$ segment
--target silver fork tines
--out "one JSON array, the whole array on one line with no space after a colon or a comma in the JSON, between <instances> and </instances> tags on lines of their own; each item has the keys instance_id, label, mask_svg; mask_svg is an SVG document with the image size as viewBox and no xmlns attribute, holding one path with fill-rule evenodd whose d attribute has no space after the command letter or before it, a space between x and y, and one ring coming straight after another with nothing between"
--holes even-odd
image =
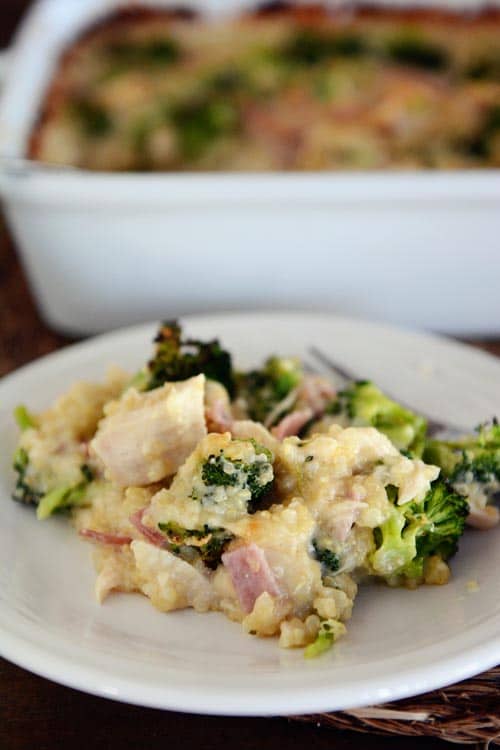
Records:
<instances>
[{"instance_id":1,"label":"silver fork tines","mask_svg":"<svg viewBox=\"0 0 500 750\"><path fill-rule=\"evenodd\" d=\"M327 355L316 346L311 346L308 350L309 354L335 377L335 379L339 379L345 383L363 379L358 374L335 362ZM418 413L427 420L428 426L428 435L433 436L445 432L455 436L463 434L463 430L453 425L435 419L425 414L418 410ZM384 390L385 395L396 401L404 407L412 411L416 411L412 406L405 403Z\"/></svg>"}]
</instances>

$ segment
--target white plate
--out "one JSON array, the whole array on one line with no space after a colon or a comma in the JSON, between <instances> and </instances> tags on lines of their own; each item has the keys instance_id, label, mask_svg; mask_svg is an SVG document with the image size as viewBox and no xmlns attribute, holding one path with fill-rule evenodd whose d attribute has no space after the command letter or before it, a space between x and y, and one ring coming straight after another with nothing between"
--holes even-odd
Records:
<instances>
[{"instance_id":1,"label":"white plate","mask_svg":"<svg viewBox=\"0 0 500 750\"><path fill-rule=\"evenodd\" d=\"M327 655L316 660L305 660L301 651L281 651L274 639L260 640L248 636L218 613L199 615L189 611L161 615L140 595L114 595L101 607L93 599L94 576L89 545L79 540L64 519L38 523L31 510L9 501L13 478L9 465L16 432L10 414L19 401L39 410L75 379L100 377L109 362L135 369L149 354L154 325L107 335L53 354L5 379L0 385L1 468L0 473L0 650L4 656L26 668L64 684L99 695L143 705L201 713L253 715L286 714L353 707L400 698L443 686L494 666L500 659L500 615L498 573L500 566L499 530L468 533L453 564L453 578L450 585L409 591L377 586L362 587L346 636ZM237 363L246 368L272 352L303 355L313 342L358 373L374 379L393 394L438 417L468 428L500 411L500 363L489 356L448 340L330 316L298 314L236 314L187 320L188 332L203 337L217 335L235 354ZM470 593L466 582L476 579L480 589Z\"/></svg>"}]
</instances>

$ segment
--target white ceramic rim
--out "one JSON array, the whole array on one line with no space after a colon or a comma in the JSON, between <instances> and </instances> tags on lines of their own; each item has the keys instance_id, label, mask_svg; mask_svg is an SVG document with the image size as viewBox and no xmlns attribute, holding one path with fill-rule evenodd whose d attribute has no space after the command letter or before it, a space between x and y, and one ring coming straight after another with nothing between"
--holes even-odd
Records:
<instances>
[{"instance_id":1,"label":"white ceramic rim","mask_svg":"<svg viewBox=\"0 0 500 750\"><path fill-rule=\"evenodd\" d=\"M323 205L383 205L388 201L401 203L448 204L490 203L493 208L498 205L497 189L500 185L500 170L456 172L451 180L449 174L444 172L430 175L422 173L391 173L379 172L360 174L345 173L235 174L224 173L210 174L135 174L93 173L77 170L61 171L35 168L30 171L17 173L7 171L0 175L0 188L8 198L32 204L45 204L78 208L108 210L113 206L143 205L149 209L160 207L215 207L224 208L229 205L242 205L250 209L286 204L287 208Z\"/></svg>"}]
</instances>

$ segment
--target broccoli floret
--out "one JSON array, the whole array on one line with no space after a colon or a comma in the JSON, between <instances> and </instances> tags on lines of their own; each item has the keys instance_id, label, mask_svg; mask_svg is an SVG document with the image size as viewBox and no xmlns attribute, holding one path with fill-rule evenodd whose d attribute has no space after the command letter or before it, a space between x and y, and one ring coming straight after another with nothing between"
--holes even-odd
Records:
<instances>
[{"instance_id":1,"label":"broccoli floret","mask_svg":"<svg viewBox=\"0 0 500 750\"><path fill-rule=\"evenodd\" d=\"M271 452L253 440L249 440L254 449L252 456L246 461L239 459L230 458L222 451L216 455L210 455L201 466L202 493L198 487L194 488L191 497L206 506L236 503L247 507L248 512L254 511L262 497L270 488L274 478Z\"/></svg>"},{"instance_id":2,"label":"broccoli floret","mask_svg":"<svg viewBox=\"0 0 500 750\"><path fill-rule=\"evenodd\" d=\"M492 105L486 112L481 125L477 132L470 138L463 141L459 144L462 151L473 157L483 159L489 157L494 143L497 139L500 131L500 105Z\"/></svg>"},{"instance_id":3,"label":"broccoli floret","mask_svg":"<svg viewBox=\"0 0 500 750\"><path fill-rule=\"evenodd\" d=\"M500 54L480 57L470 63L465 72L465 76L474 80L487 81L496 81L500 80Z\"/></svg>"},{"instance_id":4,"label":"broccoli floret","mask_svg":"<svg viewBox=\"0 0 500 750\"><path fill-rule=\"evenodd\" d=\"M145 379L139 379L144 390L151 390L172 381L181 381L202 373L208 378L220 382L232 395L234 388L232 364L230 354L221 348L218 340L203 342L192 339L182 339L182 331L176 320L163 323L155 339L156 347L155 355L148 364Z\"/></svg>"},{"instance_id":5,"label":"broccoli floret","mask_svg":"<svg viewBox=\"0 0 500 750\"><path fill-rule=\"evenodd\" d=\"M93 480L93 473L88 465L84 464L80 468L82 476L82 481L74 485L69 485L54 488L41 497L36 510L38 520L44 520L55 513L65 512L71 508L77 506L84 504L88 486Z\"/></svg>"},{"instance_id":6,"label":"broccoli floret","mask_svg":"<svg viewBox=\"0 0 500 750\"><path fill-rule=\"evenodd\" d=\"M262 369L249 371L248 373L239 373L236 378L236 395L243 400L250 418L270 426L279 420L283 413L275 412L276 408L302 380L303 372L299 360L274 356L266 361Z\"/></svg>"},{"instance_id":7,"label":"broccoli floret","mask_svg":"<svg viewBox=\"0 0 500 750\"><path fill-rule=\"evenodd\" d=\"M324 619L321 623L319 631L315 641L306 647L304 651L305 658L315 658L330 650L336 639L345 633L345 626L339 621L331 619Z\"/></svg>"},{"instance_id":8,"label":"broccoli floret","mask_svg":"<svg viewBox=\"0 0 500 750\"><path fill-rule=\"evenodd\" d=\"M495 418L491 423L480 425L477 429L477 435L471 435L455 441L437 440L428 440L424 452L424 460L429 463L433 463L441 468L442 475L446 477L455 490L467 496L481 497L485 504L493 499L500 491L500 425Z\"/></svg>"},{"instance_id":9,"label":"broccoli floret","mask_svg":"<svg viewBox=\"0 0 500 750\"><path fill-rule=\"evenodd\" d=\"M73 118L84 135L90 138L97 139L107 136L113 129L113 122L110 115L102 105L89 99L74 99L69 106L70 114Z\"/></svg>"},{"instance_id":10,"label":"broccoli floret","mask_svg":"<svg viewBox=\"0 0 500 750\"><path fill-rule=\"evenodd\" d=\"M467 477L471 475L474 481L484 484L497 483L500 481L500 459L499 455L489 454L486 453L470 460L466 459L456 468L451 477L451 481L454 483L458 481L467 481Z\"/></svg>"},{"instance_id":11,"label":"broccoli floret","mask_svg":"<svg viewBox=\"0 0 500 750\"><path fill-rule=\"evenodd\" d=\"M213 142L222 137L235 133L239 126L239 115L237 107L224 96L207 95L197 100L189 100L173 106L167 113L167 117L175 128L180 148L184 157L189 160L194 160L200 157Z\"/></svg>"},{"instance_id":12,"label":"broccoli floret","mask_svg":"<svg viewBox=\"0 0 500 750\"><path fill-rule=\"evenodd\" d=\"M29 457L27 451L22 448L18 448L14 456L13 465L14 470L17 474L17 478L16 483L12 497L15 501L30 505L37 505L44 493L40 489L35 487L30 477L29 464Z\"/></svg>"},{"instance_id":13,"label":"broccoli floret","mask_svg":"<svg viewBox=\"0 0 500 750\"><path fill-rule=\"evenodd\" d=\"M428 40L422 39L416 36L402 36L391 40L388 44L387 53L390 59L395 62L402 65L407 65L433 71L441 71L448 65L448 57L446 50Z\"/></svg>"},{"instance_id":14,"label":"broccoli floret","mask_svg":"<svg viewBox=\"0 0 500 750\"><path fill-rule=\"evenodd\" d=\"M28 410L25 405L18 405L14 410L14 417L16 422L18 426L21 431L32 428L36 428L36 419Z\"/></svg>"},{"instance_id":15,"label":"broccoli floret","mask_svg":"<svg viewBox=\"0 0 500 750\"><path fill-rule=\"evenodd\" d=\"M43 476L43 472L36 469L31 462L29 452L21 443L13 456L13 468L17 475L16 483L11 497L16 501L28 505L36 506L37 519L42 520L57 512L82 503L85 497L87 487L93 480L93 473L90 467L86 464L74 467L81 472L79 482L74 480L70 483L58 486L53 486L51 479ZM36 416L32 415L24 405L18 405L14 411L14 417L22 433L28 430L35 430L38 426L38 420Z\"/></svg>"},{"instance_id":16,"label":"broccoli floret","mask_svg":"<svg viewBox=\"0 0 500 750\"><path fill-rule=\"evenodd\" d=\"M426 420L386 396L379 388L369 381L357 381L340 393L328 409L329 414L338 416L341 422L355 426L372 426L384 433L399 450L417 457L421 456L423 450L427 426Z\"/></svg>"},{"instance_id":17,"label":"broccoli floret","mask_svg":"<svg viewBox=\"0 0 500 750\"><path fill-rule=\"evenodd\" d=\"M203 466L202 472L201 476L206 485L210 485L216 487L236 487L240 485L241 481L240 471L244 471L246 475L245 483L251 493L254 502L260 498L266 490L267 486L267 481L262 481L263 476L267 478L268 470L268 460L257 461L253 464L245 464L241 461L232 461L221 455L218 456L210 456Z\"/></svg>"},{"instance_id":18,"label":"broccoli floret","mask_svg":"<svg viewBox=\"0 0 500 750\"><path fill-rule=\"evenodd\" d=\"M147 390L150 382L150 372L146 369L141 369L132 376L129 381L125 384L124 390L126 390L131 387L132 387L139 391L143 391Z\"/></svg>"},{"instance_id":19,"label":"broccoli floret","mask_svg":"<svg viewBox=\"0 0 500 750\"><path fill-rule=\"evenodd\" d=\"M339 555L326 547L320 546L316 539L312 541L315 557L321 563L323 574L329 575L337 573L340 568L340 560Z\"/></svg>"},{"instance_id":20,"label":"broccoli floret","mask_svg":"<svg viewBox=\"0 0 500 750\"><path fill-rule=\"evenodd\" d=\"M449 484L442 480L436 480L422 500L416 500L399 506L396 499L392 500L393 504L389 518L374 533L376 549L371 556L371 565L374 573L391 582L397 577L401 577L407 584L415 584L421 582L424 572L425 562L432 556L437 556L446 561L456 552L459 540L465 528L465 520L469 510L467 501L463 496L453 491ZM395 498L397 493L388 493L388 499Z\"/></svg>"},{"instance_id":21,"label":"broccoli floret","mask_svg":"<svg viewBox=\"0 0 500 750\"><path fill-rule=\"evenodd\" d=\"M235 486L238 482L238 478L237 473L233 471L234 462L228 462L221 453L219 456L211 455L203 465L202 470L202 477L203 481L206 485L219 486Z\"/></svg>"},{"instance_id":22,"label":"broccoli floret","mask_svg":"<svg viewBox=\"0 0 500 750\"><path fill-rule=\"evenodd\" d=\"M358 57L366 53L367 49L366 43L360 36L350 33L330 35L319 33L311 29L306 29L297 32L287 41L280 53L280 60L289 65L307 67L311 67L336 58L347 58Z\"/></svg>"},{"instance_id":23,"label":"broccoli floret","mask_svg":"<svg viewBox=\"0 0 500 750\"><path fill-rule=\"evenodd\" d=\"M211 535L208 541L199 548L200 556L205 565L211 569L216 569L220 562L222 554L229 543L234 537L230 532L221 528L216 528L211 530Z\"/></svg>"},{"instance_id":24,"label":"broccoli floret","mask_svg":"<svg viewBox=\"0 0 500 750\"><path fill-rule=\"evenodd\" d=\"M231 96L237 94L248 85L248 78L246 73L231 66L227 68L223 68L217 71L208 78L206 82L207 88L216 95Z\"/></svg>"},{"instance_id":25,"label":"broccoli floret","mask_svg":"<svg viewBox=\"0 0 500 750\"><path fill-rule=\"evenodd\" d=\"M174 63L181 57L181 51L178 44L173 38L167 37L159 37L142 42L136 41L132 42L122 41L117 41L108 45L106 52L109 60L120 68L126 69L133 66L162 66Z\"/></svg>"},{"instance_id":26,"label":"broccoli floret","mask_svg":"<svg viewBox=\"0 0 500 750\"><path fill-rule=\"evenodd\" d=\"M14 491L12 496L14 500L25 504L37 506L36 512L38 520L44 520L54 513L64 511L70 508L83 503L88 486L93 480L93 473L89 466L84 463L80 468L82 479L76 484L59 486L46 491L36 485L36 479L30 471L30 462L28 452L23 448L19 448L14 455L13 467L17 474L17 479Z\"/></svg>"},{"instance_id":27,"label":"broccoli floret","mask_svg":"<svg viewBox=\"0 0 500 750\"><path fill-rule=\"evenodd\" d=\"M205 524L202 529L186 529L172 522L158 524L161 531L165 533L167 538L167 548L174 554L178 555L187 561L192 563L199 558L209 569L216 569L219 564L224 550L230 541L234 538L233 534L220 527L213 528Z\"/></svg>"}]
</instances>

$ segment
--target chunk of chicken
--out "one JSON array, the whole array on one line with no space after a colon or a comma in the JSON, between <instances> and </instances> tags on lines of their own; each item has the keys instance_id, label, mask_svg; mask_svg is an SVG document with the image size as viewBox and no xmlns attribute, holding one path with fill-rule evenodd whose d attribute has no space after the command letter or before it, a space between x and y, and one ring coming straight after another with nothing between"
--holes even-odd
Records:
<instances>
[{"instance_id":1,"label":"chunk of chicken","mask_svg":"<svg viewBox=\"0 0 500 750\"><path fill-rule=\"evenodd\" d=\"M244 440L252 439L269 450L275 455L278 448L278 442L262 424L249 420L234 420L229 430L234 438Z\"/></svg>"},{"instance_id":2,"label":"chunk of chicken","mask_svg":"<svg viewBox=\"0 0 500 750\"><path fill-rule=\"evenodd\" d=\"M166 384L162 387L142 394L133 388L128 389L120 400L109 405L106 410L106 417L101 421L96 435L90 445L90 451L102 461L107 478L122 486L138 486L151 484L175 473L206 433L204 413L204 391L205 379L202 374L185 381Z\"/></svg>"},{"instance_id":3,"label":"chunk of chicken","mask_svg":"<svg viewBox=\"0 0 500 750\"><path fill-rule=\"evenodd\" d=\"M195 567L167 551L142 541L134 541L131 545L136 564L138 581L140 590L151 599L152 605L164 612L188 607L192 607L200 612L205 612L210 609L212 602L212 593L208 577Z\"/></svg>"}]
</instances>

